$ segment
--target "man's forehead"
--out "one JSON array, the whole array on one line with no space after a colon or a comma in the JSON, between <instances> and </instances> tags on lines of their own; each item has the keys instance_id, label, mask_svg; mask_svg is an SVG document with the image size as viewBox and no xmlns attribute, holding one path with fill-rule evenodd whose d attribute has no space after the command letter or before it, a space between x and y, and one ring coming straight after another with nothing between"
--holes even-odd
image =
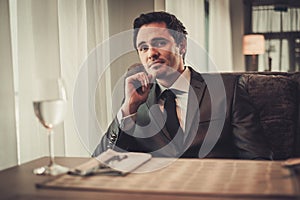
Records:
<instances>
[{"instance_id":1,"label":"man's forehead","mask_svg":"<svg viewBox=\"0 0 300 200\"><path fill-rule=\"evenodd\" d=\"M172 37L168 29L167 29L165 24L159 23L153 23L151 24L145 25L140 28L138 33L137 36L137 43L144 42L142 41L147 42L152 39L155 38L159 37L172 38Z\"/></svg>"}]
</instances>

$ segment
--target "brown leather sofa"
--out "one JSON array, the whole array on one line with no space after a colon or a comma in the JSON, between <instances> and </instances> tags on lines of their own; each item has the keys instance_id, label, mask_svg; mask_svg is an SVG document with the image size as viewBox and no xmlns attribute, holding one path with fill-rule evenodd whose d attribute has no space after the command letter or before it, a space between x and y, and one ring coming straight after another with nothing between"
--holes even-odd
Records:
<instances>
[{"instance_id":1,"label":"brown leather sofa","mask_svg":"<svg viewBox=\"0 0 300 200\"><path fill-rule=\"evenodd\" d=\"M228 79L237 80L244 86L259 114L261 123L266 137L274 154L273 157L274 160L281 160L293 157L300 157L300 72L291 73L285 72L247 72L245 73L223 73L224 84Z\"/></svg>"},{"instance_id":2,"label":"brown leather sofa","mask_svg":"<svg viewBox=\"0 0 300 200\"><path fill-rule=\"evenodd\" d=\"M259 115L261 124L263 128L263 133L267 139L273 152L273 160L283 160L294 157L300 157L300 72L288 73L290 72L232 72L230 73L221 73L225 87L226 93L230 92L234 92L234 88L237 81L241 84L248 93ZM134 69L128 72L127 76L141 70L140 68L132 68ZM100 148L95 151L93 156L98 155ZM202 75L206 75L211 76L211 73L203 73ZM114 142L109 139L109 143L114 143ZM221 74L213 74L218 76Z\"/></svg>"}]
</instances>

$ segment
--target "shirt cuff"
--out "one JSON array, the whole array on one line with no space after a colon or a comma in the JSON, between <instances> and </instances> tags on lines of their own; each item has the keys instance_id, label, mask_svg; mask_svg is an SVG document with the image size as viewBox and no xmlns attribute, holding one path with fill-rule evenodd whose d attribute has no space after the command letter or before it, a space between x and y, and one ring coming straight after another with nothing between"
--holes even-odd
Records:
<instances>
[{"instance_id":1,"label":"shirt cuff","mask_svg":"<svg viewBox=\"0 0 300 200\"><path fill-rule=\"evenodd\" d=\"M121 130L124 131L130 130L135 124L135 118L137 114L136 112L127 116L124 117L123 114L122 110L120 109L117 114L117 119L120 125Z\"/></svg>"}]
</instances>

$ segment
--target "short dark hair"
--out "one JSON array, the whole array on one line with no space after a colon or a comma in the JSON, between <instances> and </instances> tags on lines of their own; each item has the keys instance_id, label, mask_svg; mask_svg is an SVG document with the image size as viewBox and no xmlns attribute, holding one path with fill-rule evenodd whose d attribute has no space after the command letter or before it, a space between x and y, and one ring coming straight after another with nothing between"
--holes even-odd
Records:
<instances>
[{"instance_id":1,"label":"short dark hair","mask_svg":"<svg viewBox=\"0 0 300 200\"><path fill-rule=\"evenodd\" d=\"M177 19L175 15L165 12L161 11L159 12L151 12L146 14L142 14L134 20L133 26L134 30L133 40L134 48L137 49L136 38L137 40L137 35L139 31L139 28L143 26L144 25L149 24L155 22L163 22L166 24L166 28L168 28L170 33L174 39L177 45L178 45L184 40L186 40L186 35L188 34L182 22Z\"/></svg>"}]
</instances>

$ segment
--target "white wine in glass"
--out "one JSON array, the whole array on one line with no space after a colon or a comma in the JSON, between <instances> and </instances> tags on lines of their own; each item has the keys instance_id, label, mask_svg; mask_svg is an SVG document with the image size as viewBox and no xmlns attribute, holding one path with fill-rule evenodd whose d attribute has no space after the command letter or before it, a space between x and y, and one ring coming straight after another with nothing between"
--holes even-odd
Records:
<instances>
[{"instance_id":1,"label":"white wine in glass","mask_svg":"<svg viewBox=\"0 0 300 200\"><path fill-rule=\"evenodd\" d=\"M34 174L43 175L57 175L68 172L68 168L59 165L55 163L54 159L53 128L62 122L63 122L66 113L67 105L67 97L65 87L63 81L59 78L50 79L40 80L36 81L33 98L33 102L34 112L39 121L47 130L48 137L49 141L49 151L50 161L48 165L37 168L33 170Z\"/></svg>"}]
</instances>

